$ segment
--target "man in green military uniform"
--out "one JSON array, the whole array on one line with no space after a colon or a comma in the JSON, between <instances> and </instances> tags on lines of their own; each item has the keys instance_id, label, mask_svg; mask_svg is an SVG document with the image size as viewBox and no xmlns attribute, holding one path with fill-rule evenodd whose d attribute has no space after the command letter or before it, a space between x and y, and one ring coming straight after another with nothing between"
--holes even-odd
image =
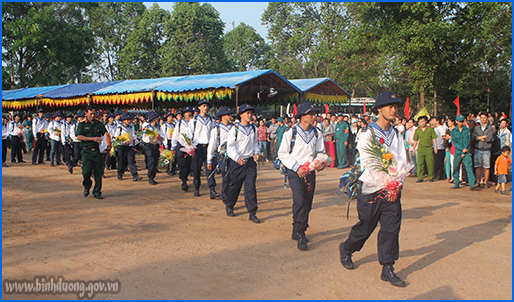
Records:
<instances>
[{"instance_id":1,"label":"man in green military uniform","mask_svg":"<svg viewBox=\"0 0 514 302\"><path fill-rule=\"evenodd\" d=\"M282 117L281 117L277 119L277 121L279 126L277 129L276 145L276 149L278 150L282 141L283 136L287 129L288 129L287 125L285 125L283 121L284 121Z\"/></svg>"},{"instance_id":2,"label":"man in green military uniform","mask_svg":"<svg viewBox=\"0 0 514 302\"><path fill-rule=\"evenodd\" d=\"M470 187L471 190L475 190L480 187L478 184L475 184L475 178L473 173L472 160L469 150L470 148L471 133L469 128L463 125L465 119L463 115L459 115L455 118L457 126L451 132L451 139L453 144L455 148L453 166L454 185L451 189L459 189L459 174L460 170L459 166L462 162L466 170Z\"/></svg>"},{"instance_id":3,"label":"man in green military uniform","mask_svg":"<svg viewBox=\"0 0 514 302\"><path fill-rule=\"evenodd\" d=\"M335 129L335 135L334 137L336 141L336 148L338 163L338 169L342 169L346 167L346 149L348 144L349 130L349 125L343 119L343 115L339 114L337 118L338 120Z\"/></svg>"},{"instance_id":4,"label":"man in green military uniform","mask_svg":"<svg viewBox=\"0 0 514 302\"><path fill-rule=\"evenodd\" d=\"M424 168L425 161L427 167L430 183L434 181L434 151L437 155L438 150L436 141L437 135L432 127L427 127L428 118L426 116L422 116L418 118L419 127L416 130L413 137L415 150L417 145L417 175L418 179L417 182L423 182Z\"/></svg>"},{"instance_id":5,"label":"man in green military uniform","mask_svg":"<svg viewBox=\"0 0 514 302\"><path fill-rule=\"evenodd\" d=\"M88 196L92 184L91 177L92 171L94 174L95 184L93 190L93 196L98 199L103 199L101 193L103 169L103 157L99 149L99 144L102 140L102 136L107 132L104 125L96 119L97 108L93 105L87 106L86 119L77 126L76 137L81 141L82 168L84 192L83 193L84 197ZM106 140L109 145L110 143L110 136Z\"/></svg>"}]
</instances>

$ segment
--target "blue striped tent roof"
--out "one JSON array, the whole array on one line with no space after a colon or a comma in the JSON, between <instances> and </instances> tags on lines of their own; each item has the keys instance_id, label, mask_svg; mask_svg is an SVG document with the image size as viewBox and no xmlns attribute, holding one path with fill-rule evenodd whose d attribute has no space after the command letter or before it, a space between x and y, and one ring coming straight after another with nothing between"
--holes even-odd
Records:
<instances>
[{"instance_id":1,"label":"blue striped tent roof","mask_svg":"<svg viewBox=\"0 0 514 302\"><path fill-rule=\"evenodd\" d=\"M38 87L37 87L21 89L19 91L6 94L2 94L2 100L9 101L22 99L26 99L35 98L38 96L43 94L63 87L68 86L69 85L60 85L56 86Z\"/></svg>"}]
</instances>

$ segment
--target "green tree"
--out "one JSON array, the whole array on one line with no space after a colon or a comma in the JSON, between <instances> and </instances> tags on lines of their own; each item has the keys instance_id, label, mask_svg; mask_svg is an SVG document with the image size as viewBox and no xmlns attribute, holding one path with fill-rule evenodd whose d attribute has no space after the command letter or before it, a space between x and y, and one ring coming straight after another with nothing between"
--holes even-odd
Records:
<instances>
[{"instance_id":1,"label":"green tree","mask_svg":"<svg viewBox=\"0 0 514 302\"><path fill-rule=\"evenodd\" d=\"M218 12L208 3L200 4L196 2L177 2L174 6L171 18L165 25L166 42L160 51L162 58L162 73L167 76L191 75L196 74L216 73L228 71L229 67L222 46L221 39L223 35L224 24L220 18Z\"/></svg>"},{"instance_id":2,"label":"green tree","mask_svg":"<svg viewBox=\"0 0 514 302\"><path fill-rule=\"evenodd\" d=\"M126 46L120 51L118 64L119 68L118 79L139 79L160 77L161 63L159 51L164 42L164 24L170 19L171 15L168 11L161 9L157 3L154 3L150 10L144 12L142 17L137 26L128 36Z\"/></svg>"},{"instance_id":3,"label":"green tree","mask_svg":"<svg viewBox=\"0 0 514 302\"><path fill-rule=\"evenodd\" d=\"M80 82L93 58L94 38L85 21L85 12L81 4L73 3L27 3L19 2L11 3L5 1L2 5L3 20L2 25L3 34L2 39L2 59L3 65L15 88L35 86L41 86L61 84L75 81Z\"/></svg>"},{"instance_id":4,"label":"green tree","mask_svg":"<svg viewBox=\"0 0 514 302\"><path fill-rule=\"evenodd\" d=\"M269 59L267 55L270 49L261 36L256 32L254 28L244 23L242 23L225 35L222 40L223 48L229 63L233 70L240 71L266 69Z\"/></svg>"},{"instance_id":5,"label":"green tree","mask_svg":"<svg viewBox=\"0 0 514 302\"><path fill-rule=\"evenodd\" d=\"M99 80L104 80L112 81L118 79L119 73L119 67L118 62L120 53L127 43L129 34L134 30L141 19L144 12L146 12L146 7L140 2L98 2L96 3L88 3L87 10L88 19L92 30L95 36L97 58L92 66L92 70Z\"/></svg>"}]
</instances>

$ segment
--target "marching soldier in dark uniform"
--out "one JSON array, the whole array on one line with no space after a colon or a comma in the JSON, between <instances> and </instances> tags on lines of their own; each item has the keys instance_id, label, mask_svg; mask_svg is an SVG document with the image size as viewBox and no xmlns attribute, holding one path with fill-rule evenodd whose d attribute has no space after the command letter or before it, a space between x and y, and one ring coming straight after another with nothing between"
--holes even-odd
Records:
<instances>
[{"instance_id":1,"label":"marching soldier in dark uniform","mask_svg":"<svg viewBox=\"0 0 514 302\"><path fill-rule=\"evenodd\" d=\"M102 136L106 133L105 127L102 123L95 120L97 111L96 106L90 104L87 108L86 120L78 125L76 133L77 138L81 141L82 151L82 168L84 192L83 193L84 197L88 196L92 185L91 174L94 173L95 184L93 190L93 196L98 199L104 199L101 193L102 183L103 157L99 150L99 144L102 140ZM107 143L110 144L110 137L107 138Z\"/></svg>"},{"instance_id":2,"label":"marching soldier in dark uniform","mask_svg":"<svg viewBox=\"0 0 514 302\"><path fill-rule=\"evenodd\" d=\"M250 123L254 115L255 109L247 104L242 104L239 108L240 123L233 126L228 135L227 144L227 153L229 158L228 171L227 175L229 183L227 189L226 212L228 216L235 216L233 208L237 201L243 182L245 187L244 191L245 203L249 216L249 220L255 223L261 223L256 215L257 207L256 181L257 173L257 163L259 156L258 139L258 135L256 127Z\"/></svg>"},{"instance_id":3,"label":"marching soldier in dark uniform","mask_svg":"<svg viewBox=\"0 0 514 302\"><path fill-rule=\"evenodd\" d=\"M315 114L321 112L312 104L307 102L298 106L298 112L295 118L301 120L284 134L283 141L278 151L278 156L287 170L287 174L293 197L293 228L292 239L298 240L298 249L303 250L307 250L307 240L305 232L308 227L308 220L312 205L315 188L315 171L308 172L299 167L308 162L309 158L317 152L324 152L324 147L323 136L320 130L313 126L315 119ZM325 168L322 163L316 162L315 170L320 171ZM293 138L295 146L291 146Z\"/></svg>"},{"instance_id":4,"label":"marching soldier in dark uniform","mask_svg":"<svg viewBox=\"0 0 514 302\"><path fill-rule=\"evenodd\" d=\"M18 161L18 163L24 163L21 146L21 143L23 140L21 117L19 113L15 113L13 116L14 120L9 123L9 131L11 139L11 162L16 164L16 158Z\"/></svg>"},{"instance_id":5,"label":"marching soldier in dark uniform","mask_svg":"<svg viewBox=\"0 0 514 302\"><path fill-rule=\"evenodd\" d=\"M401 205L401 190L395 198L384 194L386 184L374 180L383 178L385 172L379 171L373 168L377 161L366 151L373 137L379 138L383 146L388 148L390 153L400 160L406 163L407 159L403 138L392 125L399 107L403 103L393 92L385 92L378 95L373 109L379 111L379 117L377 121L370 124L368 130L361 133L357 147L359 151L363 171L360 178L362 185L358 193L357 206L359 222L353 226L347 240L341 243L339 247L341 264L348 269L354 269L352 254L361 249L380 221L380 230L378 234L378 254L379 262L383 266L381 279L399 287L404 287L406 283L394 273L393 265L399 256L399 236L402 212Z\"/></svg>"},{"instance_id":6,"label":"marching soldier in dark uniform","mask_svg":"<svg viewBox=\"0 0 514 302\"><path fill-rule=\"evenodd\" d=\"M39 164L43 164L44 154L46 147L46 143L47 139L43 131L47 129L48 123L44 117L44 110L39 108L38 112L38 116L33 119L32 124L32 129L35 142L35 147L33 151L32 160L32 165Z\"/></svg>"}]
</instances>

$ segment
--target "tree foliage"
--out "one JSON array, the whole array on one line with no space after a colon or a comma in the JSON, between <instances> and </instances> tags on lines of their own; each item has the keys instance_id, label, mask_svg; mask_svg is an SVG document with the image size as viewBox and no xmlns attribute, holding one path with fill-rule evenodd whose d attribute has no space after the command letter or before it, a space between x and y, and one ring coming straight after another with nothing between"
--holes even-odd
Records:
<instances>
[{"instance_id":1,"label":"tree foliage","mask_svg":"<svg viewBox=\"0 0 514 302\"><path fill-rule=\"evenodd\" d=\"M166 40L160 51L162 58L162 74L166 76L173 76L212 73L217 73L229 70L224 52L222 46L221 39L223 35L224 24L221 20L217 11L208 3L201 4L194 2L177 2L174 6L171 18L165 24L165 32Z\"/></svg>"},{"instance_id":2,"label":"tree foliage","mask_svg":"<svg viewBox=\"0 0 514 302\"><path fill-rule=\"evenodd\" d=\"M265 42L263 38L256 32L254 28L244 23L242 23L225 35L222 40L223 48L229 64L233 69L235 71L241 71L266 69L268 64L269 59L268 55L270 50L269 46Z\"/></svg>"}]
</instances>

